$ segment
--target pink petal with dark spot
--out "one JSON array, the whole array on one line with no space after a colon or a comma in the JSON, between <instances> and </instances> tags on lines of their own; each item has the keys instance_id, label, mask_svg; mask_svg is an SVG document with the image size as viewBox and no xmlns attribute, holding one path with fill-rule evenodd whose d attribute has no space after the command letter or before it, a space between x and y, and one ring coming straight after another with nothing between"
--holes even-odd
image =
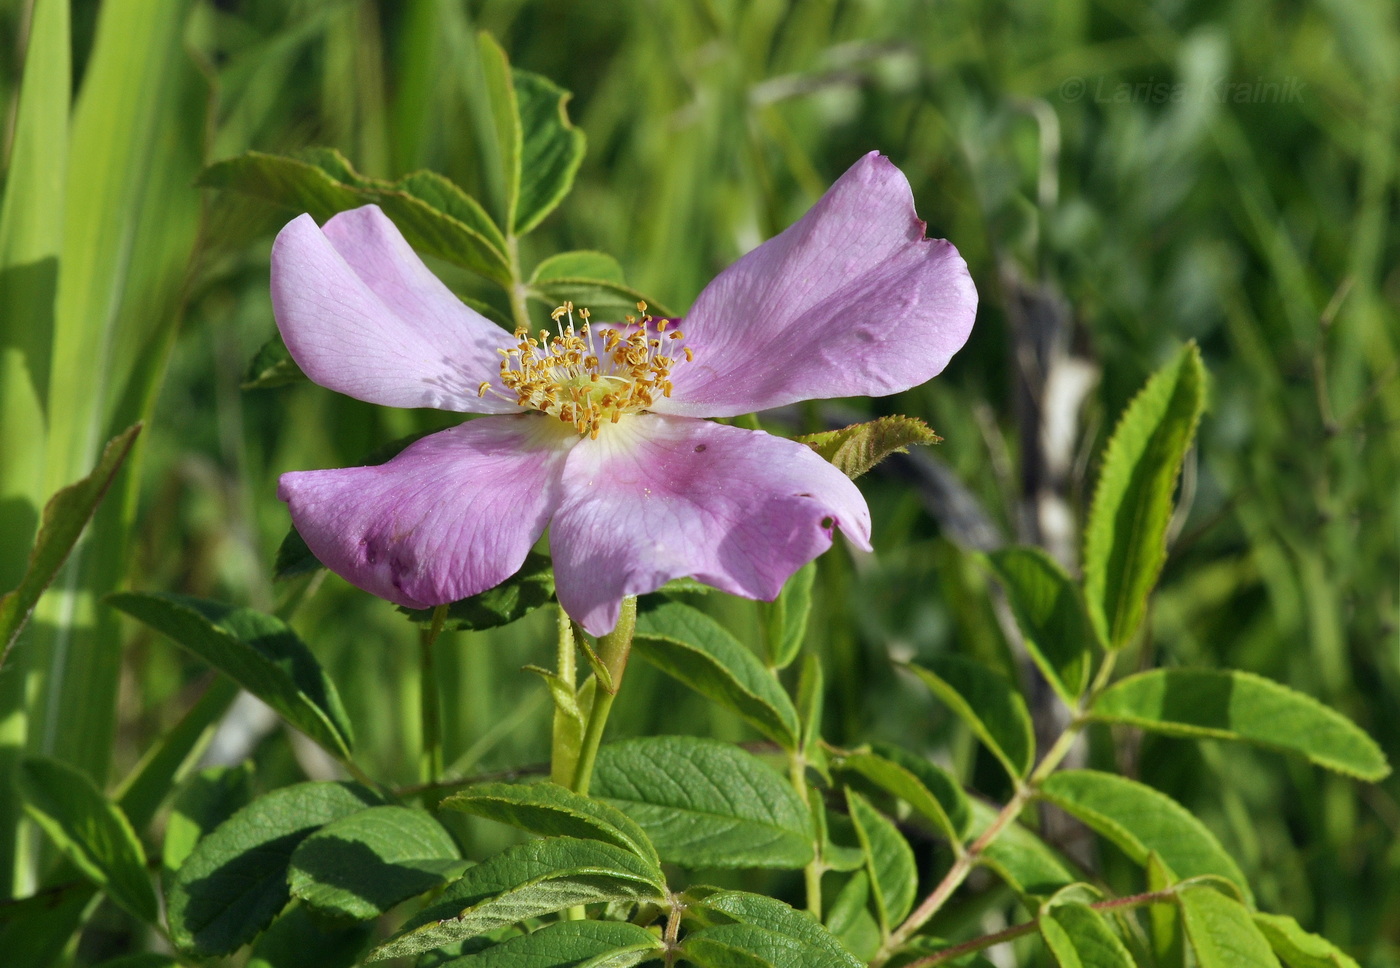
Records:
<instances>
[{"instance_id":1,"label":"pink petal with dark spot","mask_svg":"<svg viewBox=\"0 0 1400 968\"><path fill-rule=\"evenodd\" d=\"M771 601L793 572L828 548L838 527L856 546L869 550L870 520L867 505L854 483L804 445L762 433L692 419L642 414L605 427L597 440L582 440L571 452L564 469L564 495L550 529L559 603L592 635L607 633L616 624L622 597L654 591L673 578L686 575L730 593Z\"/></svg>"}]
</instances>

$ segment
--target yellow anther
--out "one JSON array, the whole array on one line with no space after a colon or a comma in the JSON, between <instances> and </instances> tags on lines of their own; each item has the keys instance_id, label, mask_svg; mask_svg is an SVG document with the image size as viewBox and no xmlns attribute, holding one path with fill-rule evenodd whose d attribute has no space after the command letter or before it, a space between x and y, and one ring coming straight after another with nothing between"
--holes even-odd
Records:
<instances>
[{"instance_id":1,"label":"yellow anther","mask_svg":"<svg viewBox=\"0 0 1400 968\"><path fill-rule=\"evenodd\" d=\"M478 397L484 397L490 385L490 381L484 381L479 385L478 392Z\"/></svg>"}]
</instances>

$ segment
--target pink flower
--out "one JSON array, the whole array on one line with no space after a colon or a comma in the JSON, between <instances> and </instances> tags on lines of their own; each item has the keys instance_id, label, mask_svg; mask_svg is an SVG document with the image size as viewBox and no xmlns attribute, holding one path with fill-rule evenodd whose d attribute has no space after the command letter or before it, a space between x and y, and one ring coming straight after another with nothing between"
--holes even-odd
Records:
<instances>
[{"instance_id":1,"label":"pink flower","mask_svg":"<svg viewBox=\"0 0 1400 968\"><path fill-rule=\"evenodd\" d=\"M836 527L858 546L869 550L870 520L865 500L849 479L800 443L699 419L743 414L811 398L884 395L908 389L938 374L970 335L977 297L964 262L948 241L926 240L907 181L889 160L872 152L849 169L800 221L737 261L703 290L685 319L602 324L558 318L556 334L511 335L466 306L432 275L377 206L337 214L320 228L305 214L285 226L272 248L271 291L277 322L291 355L314 382L350 396L382 405L492 414L424 438L382 466L286 473L278 486L299 532L323 563L362 589L407 607L424 608L476 594L512 576L548 526L560 605L592 635L613 629L623 597L653 591L672 578L687 575L732 594L771 600L794 571L829 547Z\"/></svg>"}]
</instances>

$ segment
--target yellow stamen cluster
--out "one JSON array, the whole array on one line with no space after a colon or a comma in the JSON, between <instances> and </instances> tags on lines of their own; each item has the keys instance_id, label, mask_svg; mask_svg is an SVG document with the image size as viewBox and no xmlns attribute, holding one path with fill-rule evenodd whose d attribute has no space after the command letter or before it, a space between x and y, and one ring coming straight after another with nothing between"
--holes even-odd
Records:
<instances>
[{"instance_id":1,"label":"yellow stamen cluster","mask_svg":"<svg viewBox=\"0 0 1400 968\"><path fill-rule=\"evenodd\" d=\"M574 427L577 432L596 438L604 422L616 423L622 415L649 409L658 397L671 396L670 371L681 360L663 351L670 343L684 338L680 330L668 330L671 320L651 317L644 301L636 304L641 318L628 315L623 329L602 329L594 336L589 311L567 302L551 312L558 331L552 335L545 329L532 336L524 326L516 330L517 345L501 351L500 383L517 397L515 403L547 413ZM489 380L481 384L478 394L484 396L491 388ZM688 347L682 349L684 360L693 360L693 353ZM581 323L576 330L574 318L576 311Z\"/></svg>"}]
</instances>

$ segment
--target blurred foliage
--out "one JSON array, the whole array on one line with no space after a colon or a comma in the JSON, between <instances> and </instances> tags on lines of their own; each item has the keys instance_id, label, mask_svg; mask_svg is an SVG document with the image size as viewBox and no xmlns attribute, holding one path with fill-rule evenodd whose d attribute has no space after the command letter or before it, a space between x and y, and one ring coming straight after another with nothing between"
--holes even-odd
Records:
<instances>
[{"instance_id":1,"label":"blurred foliage","mask_svg":"<svg viewBox=\"0 0 1400 968\"><path fill-rule=\"evenodd\" d=\"M1232 666L1290 683L1349 715L1400 757L1400 602L1400 377L1400 240L1395 232L1400 23L1386 0L1169 2L972 0L619 0L601 5L548 0L200 0L181 13L183 53L165 74L148 125L165 161L122 176L144 179L129 244L148 257L105 313L125 336L111 359L164 378L144 439L126 584L296 613L293 622L336 682L374 775L411 783L417 726L416 627L331 575L271 582L273 556L288 527L274 484L282 471L353 464L384 442L452 422L452 414L379 410L306 384L242 392L247 363L274 332L267 287L269 240L291 213L232 193L206 192L197 234L193 160L333 146L372 179L434 169L489 200L479 148L486 116L474 30L490 30L517 64L574 92L568 109L589 143L573 195L527 239L527 265L568 249L598 249L616 257L632 286L682 308L719 269L799 216L860 153L878 147L907 173L930 235L952 239L969 262L983 301L972 340L939 380L900 396L851 406L924 418L945 440L931 457L890 461L861 481L875 514L875 557L832 554L820 561L809 645L827 661L827 734L838 743L892 737L930 753L994 798L1005 783L963 729L888 661L960 652L1029 674L987 614L984 573L964 552L971 534L1040 542L1022 395L1039 373L1024 332L1028 311L1060 319L1054 351L1098 378L1081 408L1071 408L1056 491L1078 521L1107 421L1183 339L1199 341L1213 387L1148 634L1135 645L1137 665ZM1180 799L1224 841L1268 910L1288 912L1372 966L1400 964L1400 778L1372 788L1264 753L1152 737L1116 745L1116 768ZM539 612L503 630L448 636L439 644L447 763L461 775L547 758L547 698L521 665L550 660L552 619ZM115 781L190 705L200 668L164 641L128 626L111 748L49 749ZM613 736L689 732L742 740L755 735L640 663L614 716ZM31 2L0 2L0 96L8 158ZM277 730L250 738L263 778L290 780L326 766ZM74 91L87 80L99 3L72 3ZM712 594L701 604L759 645L762 607ZM849 423L850 412L812 406L771 418L774 429L800 434ZM114 909L87 931L83 960L123 950L123 916ZM1002 924L1003 910L972 897L937 926ZM464 271L432 264L465 298L496 298ZM1137 875L1107 848L1098 861L1111 884ZM1087 763L1114 768L1107 732L1087 750ZM485 824L473 829L485 855L505 842ZM27 549L29 535L7 517L5 543ZM175 328L168 366L145 362ZM97 229L70 206L70 235Z\"/></svg>"}]
</instances>

